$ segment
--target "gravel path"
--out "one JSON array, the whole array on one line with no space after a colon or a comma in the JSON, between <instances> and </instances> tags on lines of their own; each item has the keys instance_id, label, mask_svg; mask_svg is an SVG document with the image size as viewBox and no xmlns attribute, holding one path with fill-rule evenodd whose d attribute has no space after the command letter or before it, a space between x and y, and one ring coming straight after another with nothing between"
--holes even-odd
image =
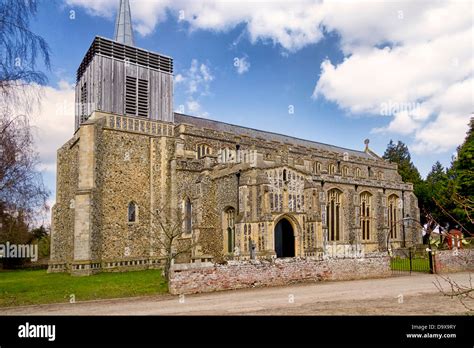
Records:
<instances>
[{"instance_id":1,"label":"gravel path","mask_svg":"<svg viewBox=\"0 0 474 348\"><path fill-rule=\"evenodd\" d=\"M415 274L410 276L403 276L380 279L299 284L282 287L260 288L191 295L180 297L170 295L80 302L73 304L53 304L0 309L0 315L182 315L248 315L370 315L374 314L387 315L419 315L464 314L467 310L457 300L442 296L433 283L437 276L426 274ZM469 273L450 274L451 278L461 283L469 283Z\"/></svg>"}]
</instances>

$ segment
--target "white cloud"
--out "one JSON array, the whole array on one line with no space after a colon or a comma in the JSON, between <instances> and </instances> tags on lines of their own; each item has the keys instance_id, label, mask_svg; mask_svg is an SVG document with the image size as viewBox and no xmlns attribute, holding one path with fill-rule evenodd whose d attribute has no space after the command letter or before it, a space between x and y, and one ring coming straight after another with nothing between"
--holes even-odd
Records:
<instances>
[{"instance_id":1,"label":"white cloud","mask_svg":"<svg viewBox=\"0 0 474 348\"><path fill-rule=\"evenodd\" d=\"M234 58L234 67L235 67L238 74L244 74L244 73L249 71L251 65L249 61L248 60L247 61L248 57L244 56L240 58Z\"/></svg>"},{"instance_id":2,"label":"white cloud","mask_svg":"<svg viewBox=\"0 0 474 348\"><path fill-rule=\"evenodd\" d=\"M186 23L191 31L196 30L229 31L241 23L245 23L249 38L254 43L258 41L269 41L280 45L285 49L291 51L297 50L308 44L316 42L324 36L318 24L321 20L322 12L318 1L312 0L298 0L294 1L274 0L257 1L253 0L211 0L195 1L183 0L135 1L131 0L131 8L135 31L144 36L153 32L156 26L170 15L181 23ZM114 18L118 4L118 0L64 0L67 5L85 8L91 14L108 18Z\"/></svg>"},{"instance_id":3,"label":"white cloud","mask_svg":"<svg viewBox=\"0 0 474 348\"><path fill-rule=\"evenodd\" d=\"M191 97L189 97L189 98L186 102L186 106L188 111L193 115L199 116L202 117L207 118L209 117L209 113L205 111L202 110L202 107L200 103L196 100Z\"/></svg>"},{"instance_id":4,"label":"white cloud","mask_svg":"<svg viewBox=\"0 0 474 348\"><path fill-rule=\"evenodd\" d=\"M209 66L203 63L199 63L198 59L193 59L189 68L176 75L174 80L177 85L177 88L183 88L187 98L186 105L187 110L194 115L205 117L209 116L208 112L203 111L199 99L210 94L210 85L214 78L214 77ZM177 112L186 112L183 105L178 106Z\"/></svg>"},{"instance_id":5,"label":"white cloud","mask_svg":"<svg viewBox=\"0 0 474 348\"><path fill-rule=\"evenodd\" d=\"M404 134L412 137L414 150L420 153L429 149L436 151L451 151L454 141L445 141L444 136L457 140L456 145L462 141L473 106L472 89L473 64L472 47L472 4L468 1L361 1L277 0L214 0L192 1L186 0L131 1L135 29L142 35L149 35L158 24L170 16L191 30L228 31L244 23L244 30L234 42L238 43L244 36L252 42L268 42L280 46L284 55L320 41L327 32L338 33L344 58L342 62L327 60L321 65L321 73L314 90L314 97L323 97L351 113L380 115L381 105L390 101L400 104L421 104L414 112L404 110L392 113L388 125L373 131ZM118 0L64 0L68 5L85 7L90 13L109 18L114 17ZM190 79L187 83L190 95L202 91L197 80ZM430 132L444 131L443 137L432 137ZM243 66L236 71L243 74L247 68ZM443 124L448 118L456 121ZM201 72L202 78L206 81L206 74Z\"/></svg>"},{"instance_id":6,"label":"white cloud","mask_svg":"<svg viewBox=\"0 0 474 348\"><path fill-rule=\"evenodd\" d=\"M191 100L193 99L189 100L188 99L187 104L186 102L188 110L192 113L198 112L201 108L201 105L195 100Z\"/></svg>"},{"instance_id":7,"label":"white cloud","mask_svg":"<svg viewBox=\"0 0 474 348\"><path fill-rule=\"evenodd\" d=\"M361 11L358 3L353 5L337 2L330 5L324 19L327 30L336 30L341 36L342 48L347 57L340 63L334 63L327 59L321 64L321 74L313 93L314 98L322 97L335 103L352 114L369 114L386 116L382 111L387 104L396 106L389 115L392 119L387 126L372 131L410 135L413 142L410 146L416 154L450 151L463 140L474 104L473 91L472 19L471 6L468 2L406 2L372 3Z\"/></svg>"},{"instance_id":8,"label":"white cloud","mask_svg":"<svg viewBox=\"0 0 474 348\"><path fill-rule=\"evenodd\" d=\"M65 4L71 7L72 9L76 6L82 7L86 9L89 14L108 18L110 19L115 18L118 6L118 1L112 0L64 0Z\"/></svg>"},{"instance_id":9,"label":"white cloud","mask_svg":"<svg viewBox=\"0 0 474 348\"><path fill-rule=\"evenodd\" d=\"M209 93L210 82L213 81L214 77L211 73L209 67L203 63L200 64L197 59L193 59L190 68L184 71L183 74L178 74L178 83L184 83L187 89L187 93L191 95L197 94L202 96L210 94Z\"/></svg>"},{"instance_id":10,"label":"white cloud","mask_svg":"<svg viewBox=\"0 0 474 348\"><path fill-rule=\"evenodd\" d=\"M174 83L175 85L180 83L184 81L184 79L183 75L179 74L178 73L175 77L174 75Z\"/></svg>"},{"instance_id":11,"label":"white cloud","mask_svg":"<svg viewBox=\"0 0 474 348\"><path fill-rule=\"evenodd\" d=\"M42 97L40 105L33 110L31 120L31 124L34 128L35 141L36 147L40 157L40 170L56 173L56 152L65 142L71 138L74 132L74 86L64 81L60 81L58 88L47 86L41 87ZM31 88L37 88L36 86Z\"/></svg>"}]
</instances>

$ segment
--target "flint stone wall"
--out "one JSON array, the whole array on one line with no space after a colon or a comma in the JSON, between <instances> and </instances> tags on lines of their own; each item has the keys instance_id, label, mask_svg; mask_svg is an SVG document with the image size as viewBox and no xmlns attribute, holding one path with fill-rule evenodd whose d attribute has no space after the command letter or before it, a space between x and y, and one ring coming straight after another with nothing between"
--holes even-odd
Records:
<instances>
[{"instance_id":1,"label":"flint stone wall","mask_svg":"<svg viewBox=\"0 0 474 348\"><path fill-rule=\"evenodd\" d=\"M434 256L435 256L435 261L436 273L456 272L467 271L474 271L474 249L460 249L456 251L454 250L447 250L437 251Z\"/></svg>"},{"instance_id":2,"label":"flint stone wall","mask_svg":"<svg viewBox=\"0 0 474 348\"><path fill-rule=\"evenodd\" d=\"M306 281L341 280L347 280L386 277L391 275L390 260L386 254L375 253L369 257L337 259L333 258L323 260L311 257L301 258L278 259L271 261L263 260L241 261L228 261L226 265L209 263L195 264L177 264L172 267L169 288L171 294L188 294L254 287L277 286Z\"/></svg>"}]
</instances>

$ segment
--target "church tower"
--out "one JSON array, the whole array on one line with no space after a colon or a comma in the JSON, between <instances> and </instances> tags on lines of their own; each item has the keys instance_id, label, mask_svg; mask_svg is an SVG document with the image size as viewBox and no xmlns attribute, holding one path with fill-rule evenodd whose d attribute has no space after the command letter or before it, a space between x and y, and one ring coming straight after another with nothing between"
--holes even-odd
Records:
<instances>
[{"instance_id":1,"label":"church tower","mask_svg":"<svg viewBox=\"0 0 474 348\"><path fill-rule=\"evenodd\" d=\"M129 0L120 0L119 8L116 19L114 40L96 36L77 71L75 95L76 102L75 119L75 129L77 130L83 122L87 120L94 111L99 111L124 116L129 116L169 122L174 122L173 109L173 58L135 47L131 18Z\"/></svg>"}]
</instances>

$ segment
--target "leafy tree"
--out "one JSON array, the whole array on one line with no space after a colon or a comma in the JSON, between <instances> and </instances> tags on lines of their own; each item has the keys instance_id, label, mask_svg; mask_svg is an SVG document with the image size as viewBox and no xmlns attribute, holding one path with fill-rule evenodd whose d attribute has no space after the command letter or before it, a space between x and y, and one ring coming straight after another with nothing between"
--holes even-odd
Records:
<instances>
[{"instance_id":1,"label":"leafy tree","mask_svg":"<svg viewBox=\"0 0 474 348\"><path fill-rule=\"evenodd\" d=\"M451 212L452 218L456 220L455 222L461 224L465 230L469 231L471 234L474 233L473 224L469 212L474 204L474 136L473 132L474 126L474 119L471 117L470 126L465 141L458 149L457 154L457 158L453 161L452 166L449 172L450 176L450 184L448 188L451 192L452 207L447 207Z\"/></svg>"},{"instance_id":2,"label":"leafy tree","mask_svg":"<svg viewBox=\"0 0 474 348\"><path fill-rule=\"evenodd\" d=\"M423 194L420 196L423 200L423 207L436 221L444 226L448 221L447 217L443 213L437 205L436 202L440 202L442 204L447 204L449 201L449 196L447 187L448 181L448 176L446 170L438 160L432 167L431 171L429 172L425 181L423 184Z\"/></svg>"},{"instance_id":3,"label":"leafy tree","mask_svg":"<svg viewBox=\"0 0 474 348\"><path fill-rule=\"evenodd\" d=\"M396 144L391 139L383 156L384 160L385 159L398 164L398 172L401 176L403 181L412 183L415 185L422 181L421 176L418 170L414 165L411 160L411 156L409 152L408 148L404 143L400 141Z\"/></svg>"},{"instance_id":4,"label":"leafy tree","mask_svg":"<svg viewBox=\"0 0 474 348\"><path fill-rule=\"evenodd\" d=\"M472 198L474 197L474 175L473 177L474 169L474 136L473 132L474 126L474 117L470 122L470 127L464 142L459 148L457 154L457 159L453 163L452 170L453 168L455 179L455 189L457 193L465 197Z\"/></svg>"},{"instance_id":5,"label":"leafy tree","mask_svg":"<svg viewBox=\"0 0 474 348\"><path fill-rule=\"evenodd\" d=\"M42 238L47 236L48 234L48 232L46 228L42 225L40 227L36 228L35 228L31 231L31 235L32 233L34 239L39 240Z\"/></svg>"}]
</instances>

